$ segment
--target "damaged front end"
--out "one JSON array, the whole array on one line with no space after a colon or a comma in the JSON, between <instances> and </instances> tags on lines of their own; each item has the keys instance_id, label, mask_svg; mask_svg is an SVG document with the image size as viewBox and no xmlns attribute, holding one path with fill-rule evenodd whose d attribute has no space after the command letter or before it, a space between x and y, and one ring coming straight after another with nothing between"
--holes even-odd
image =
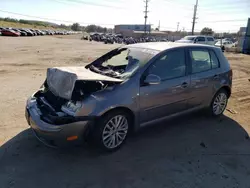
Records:
<instances>
[{"instance_id":1,"label":"damaged front end","mask_svg":"<svg viewBox=\"0 0 250 188\"><path fill-rule=\"evenodd\" d=\"M74 73L71 73L64 68L63 73L58 69L53 68L56 74L49 73L44 83L39 90L28 99L26 107L26 118L28 123L31 127L37 138L48 146L57 145L62 145L60 144L54 144L56 140L68 141L75 140L79 140L86 132L88 126L94 122L98 117L92 115L91 112L96 105L97 101L93 96L94 93L107 90L111 91L113 87L122 82L112 79L104 78L101 80L103 76L95 77L93 74L89 75L85 74L85 78ZM70 87L70 83L74 85ZM48 72L52 70L49 69Z\"/></svg>"},{"instance_id":2,"label":"damaged front end","mask_svg":"<svg viewBox=\"0 0 250 188\"><path fill-rule=\"evenodd\" d=\"M89 70L84 67L56 67L54 68L49 68L47 71L47 78L46 82L48 87L53 94L62 98L70 100L79 100L78 98L80 97L87 96L92 93L103 89L108 86L113 85L116 83L121 83L123 80L106 76L101 74L96 73Z\"/></svg>"},{"instance_id":3,"label":"damaged front end","mask_svg":"<svg viewBox=\"0 0 250 188\"><path fill-rule=\"evenodd\" d=\"M88 98L92 93L106 89L108 87L113 86L117 83L112 82L102 81L76 81L75 86L73 90L71 99L69 100L55 95L50 89L48 85L46 80L42 87L33 96L37 103L38 108L41 112L41 120L42 120L50 124L57 125L61 125L71 123L78 121L82 121L94 119L94 117L89 116L77 116L76 112L82 108L84 103L84 99Z\"/></svg>"},{"instance_id":4,"label":"damaged front end","mask_svg":"<svg viewBox=\"0 0 250 188\"><path fill-rule=\"evenodd\" d=\"M84 120L87 118L80 116L78 116L76 112L80 110L83 106L84 100L94 93L98 91L104 90L122 82L120 80L95 73L88 70L83 67L61 67L59 68L49 68L47 72L47 78L42 86L39 91L35 93L33 97L34 97L39 108L41 112L41 120L54 125L60 125L74 122L77 121Z\"/></svg>"}]
</instances>

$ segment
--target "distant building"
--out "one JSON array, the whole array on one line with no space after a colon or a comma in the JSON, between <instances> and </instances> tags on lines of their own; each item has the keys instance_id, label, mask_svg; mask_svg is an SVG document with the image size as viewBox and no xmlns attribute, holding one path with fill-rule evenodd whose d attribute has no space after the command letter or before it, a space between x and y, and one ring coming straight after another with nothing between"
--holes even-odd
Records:
<instances>
[{"instance_id":1,"label":"distant building","mask_svg":"<svg viewBox=\"0 0 250 188\"><path fill-rule=\"evenodd\" d=\"M247 28L248 27L240 27L239 32L240 33L245 33Z\"/></svg>"},{"instance_id":2,"label":"distant building","mask_svg":"<svg viewBox=\"0 0 250 188\"><path fill-rule=\"evenodd\" d=\"M135 31L145 31L145 26L143 24L139 25L140 24L137 24L133 25L115 25L114 32L115 30L115 33L119 34L123 34L124 32ZM149 25L146 25L146 31L149 32L151 31L151 25L147 24Z\"/></svg>"},{"instance_id":3,"label":"distant building","mask_svg":"<svg viewBox=\"0 0 250 188\"><path fill-rule=\"evenodd\" d=\"M247 27L246 27L244 39L243 44L243 51L242 49L243 53L250 54L250 18L248 18L248 20Z\"/></svg>"},{"instance_id":4,"label":"distant building","mask_svg":"<svg viewBox=\"0 0 250 188\"><path fill-rule=\"evenodd\" d=\"M115 25L114 30L116 34L121 34L125 37L127 37L140 38L145 36L145 29L143 24L139 25L138 24L134 25ZM162 38L172 41L178 40L183 37L183 34L179 32L165 31L159 31L151 30L151 25L147 24L149 25L146 25L147 36L150 37Z\"/></svg>"}]
</instances>

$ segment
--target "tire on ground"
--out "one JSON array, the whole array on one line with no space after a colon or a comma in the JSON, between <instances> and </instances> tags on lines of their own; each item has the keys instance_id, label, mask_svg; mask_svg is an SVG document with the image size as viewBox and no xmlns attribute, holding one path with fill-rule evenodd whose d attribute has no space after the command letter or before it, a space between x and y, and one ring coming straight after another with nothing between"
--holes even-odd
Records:
<instances>
[{"instance_id":1,"label":"tire on ground","mask_svg":"<svg viewBox=\"0 0 250 188\"><path fill-rule=\"evenodd\" d=\"M212 116L217 117L222 115L225 110L226 109L229 96L229 94L226 90L222 88L223 89L221 89L217 92L213 98L211 103L210 106L210 112ZM224 109L218 114L215 113L213 107L215 101L217 96L221 94L222 93L226 95L226 103Z\"/></svg>"},{"instance_id":2,"label":"tire on ground","mask_svg":"<svg viewBox=\"0 0 250 188\"><path fill-rule=\"evenodd\" d=\"M114 110L110 112L109 112L99 119L94 126L93 132L92 135L92 140L97 147L105 151L109 151L110 152L115 151L121 147L125 142L132 127L132 118L130 114L123 110ZM107 148L104 143L103 141L103 137L102 137L104 129L106 125L113 117L118 116L118 115L122 115L123 116L127 119L128 123L128 130L126 135L122 143L116 147L114 148Z\"/></svg>"}]
</instances>

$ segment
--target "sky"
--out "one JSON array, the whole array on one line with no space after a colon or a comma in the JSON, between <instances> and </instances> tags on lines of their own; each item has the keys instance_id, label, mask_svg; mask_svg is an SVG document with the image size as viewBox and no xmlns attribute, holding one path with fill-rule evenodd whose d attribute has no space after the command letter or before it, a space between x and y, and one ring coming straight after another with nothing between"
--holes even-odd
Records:
<instances>
[{"instance_id":1,"label":"sky","mask_svg":"<svg viewBox=\"0 0 250 188\"><path fill-rule=\"evenodd\" d=\"M107 27L112 28L117 24L144 24L144 18L145 0L0 0L0 17L8 17L20 19L24 19L48 21L60 24L62 23L68 25L78 21L81 25L96 24ZM197 18L195 26L195 31L199 31L204 27L209 27L218 32L234 32L239 30L239 27L244 27L247 23L247 18L250 18L250 0L199 0L197 11ZM194 6L197 0L149 0L148 9L149 10L147 23L152 25L153 28L158 27L160 20L160 30L169 30L173 31L180 30L190 31L192 27L192 21Z\"/></svg>"}]
</instances>

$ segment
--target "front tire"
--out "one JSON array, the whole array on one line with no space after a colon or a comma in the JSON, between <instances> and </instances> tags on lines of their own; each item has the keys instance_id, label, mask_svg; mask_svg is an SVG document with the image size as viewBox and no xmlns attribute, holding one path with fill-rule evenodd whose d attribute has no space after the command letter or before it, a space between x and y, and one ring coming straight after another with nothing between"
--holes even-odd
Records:
<instances>
[{"instance_id":1,"label":"front tire","mask_svg":"<svg viewBox=\"0 0 250 188\"><path fill-rule=\"evenodd\" d=\"M211 112L213 116L217 117L221 115L222 115L226 108L228 100L228 94L226 90L224 89L222 89L218 91L215 95L211 103L210 108Z\"/></svg>"},{"instance_id":2,"label":"front tire","mask_svg":"<svg viewBox=\"0 0 250 188\"><path fill-rule=\"evenodd\" d=\"M94 141L97 145L97 146L106 151L114 151L118 149L123 145L127 138L131 125L131 117L126 113L122 111L118 110L119 111L113 111L105 115L99 120L95 126L94 132L93 133L94 137Z\"/></svg>"}]
</instances>

